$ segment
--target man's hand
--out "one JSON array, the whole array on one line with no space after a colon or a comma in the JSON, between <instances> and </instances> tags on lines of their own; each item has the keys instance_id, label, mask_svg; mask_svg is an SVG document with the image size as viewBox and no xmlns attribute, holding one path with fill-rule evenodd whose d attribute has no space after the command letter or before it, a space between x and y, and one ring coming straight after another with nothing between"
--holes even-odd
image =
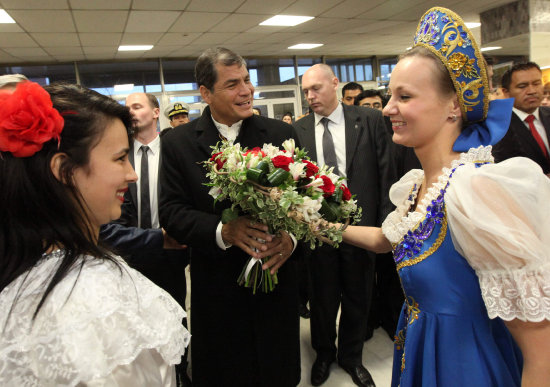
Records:
<instances>
[{"instance_id":1,"label":"man's hand","mask_svg":"<svg viewBox=\"0 0 550 387\"><path fill-rule=\"evenodd\" d=\"M177 250L186 249L188 245L183 245L178 243L175 239L168 235L164 229L162 229L164 239L163 248L164 249L173 249Z\"/></svg>"},{"instance_id":2,"label":"man's hand","mask_svg":"<svg viewBox=\"0 0 550 387\"><path fill-rule=\"evenodd\" d=\"M263 270L270 270L271 274L275 274L277 271L286 261L291 255L294 247L293 242L290 236L286 232L282 231L280 236L273 238L272 242L266 244L267 250L263 251L259 256L261 258L272 256L262 267Z\"/></svg>"},{"instance_id":3,"label":"man's hand","mask_svg":"<svg viewBox=\"0 0 550 387\"><path fill-rule=\"evenodd\" d=\"M268 250L271 242L274 238L269 234L267 233L268 227L247 217L238 217L238 218L222 225L221 235L224 242L238 247L254 258L258 259L264 256L262 253Z\"/></svg>"}]
</instances>

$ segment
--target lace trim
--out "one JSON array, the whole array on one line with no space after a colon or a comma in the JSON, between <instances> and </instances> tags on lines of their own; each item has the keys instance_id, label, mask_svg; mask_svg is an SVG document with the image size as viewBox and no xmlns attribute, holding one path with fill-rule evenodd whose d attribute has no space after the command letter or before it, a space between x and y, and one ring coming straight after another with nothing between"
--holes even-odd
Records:
<instances>
[{"instance_id":1,"label":"lace trim","mask_svg":"<svg viewBox=\"0 0 550 387\"><path fill-rule=\"evenodd\" d=\"M506 321L517 319L524 321L537 322L550 319L550 263L546 263L544 266L535 268L524 268L511 271L495 272L477 272L479 279L482 294L490 319L498 317Z\"/></svg>"},{"instance_id":2,"label":"lace trim","mask_svg":"<svg viewBox=\"0 0 550 387\"><path fill-rule=\"evenodd\" d=\"M411 186L412 193L398 201L396 209L386 217L382 225L382 230L387 239L394 245L400 242L409 230L414 230L424 218L427 212L426 208L437 198L441 191L447 184L452 170L462 164L494 162L494 160L491 154L491 146L481 147L471 149L466 153L461 153L459 158L452 161L450 168L444 167L441 174L436 182L428 189L426 194L418 205L415 211L409 212L409 210L415 201L418 193L418 189L413 189L414 185L420 187L424 178L424 172L419 170L416 178L408 182Z\"/></svg>"},{"instance_id":3,"label":"lace trim","mask_svg":"<svg viewBox=\"0 0 550 387\"><path fill-rule=\"evenodd\" d=\"M63 254L57 251L46 256L29 272L22 275L0 293L0 361L0 385L65 385L69 386L107 376L118 366L132 363L144 349L155 349L167 364L178 364L191 338L180 322L186 313L168 294L130 267L119 257L120 269L111 262L84 256L77 263L85 262L81 272L73 270L53 289L33 323L32 316L51 275L59 264ZM12 306L17 294L18 298L8 319L7 312Z\"/></svg>"}]
</instances>

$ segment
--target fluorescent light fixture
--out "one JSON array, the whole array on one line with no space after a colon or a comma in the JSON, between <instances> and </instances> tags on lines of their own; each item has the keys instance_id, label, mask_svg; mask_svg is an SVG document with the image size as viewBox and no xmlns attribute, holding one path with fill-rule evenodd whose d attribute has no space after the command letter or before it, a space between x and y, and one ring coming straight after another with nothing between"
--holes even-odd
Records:
<instances>
[{"instance_id":1,"label":"fluorescent light fixture","mask_svg":"<svg viewBox=\"0 0 550 387\"><path fill-rule=\"evenodd\" d=\"M550 65L548 65L546 66L540 67L541 70L545 69L549 69L550 67Z\"/></svg>"},{"instance_id":2,"label":"fluorescent light fixture","mask_svg":"<svg viewBox=\"0 0 550 387\"><path fill-rule=\"evenodd\" d=\"M407 51L412 49L412 46L410 46L406 48L406 52Z\"/></svg>"},{"instance_id":3,"label":"fluorescent light fixture","mask_svg":"<svg viewBox=\"0 0 550 387\"><path fill-rule=\"evenodd\" d=\"M465 25L470 29L471 29L475 28L480 27L481 23L477 22L466 22Z\"/></svg>"},{"instance_id":4,"label":"fluorescent light fixture","mask_svg":"<svg viewBox=\"0 0 550 387\"><path fill-rule=\"evenodd\" d=\"M496 50L503 48L500 46L490 46L488 47L484 47L479 50L482 52Z\"/></svg>"},{"instance_id":5,"label":"fluorescent light fixture","mask_svg":"<svg viewBox=\"0 0 550 387\"><path fill-rule=\"evenodd\" d=\"M323 44L308 43L304 43L302 44L298 44L288 47L288 49L311 49L323 46Z\"/></svg>"},{"instance_id":6,"label":"fluorescent light fixture","mask_svg":"<svg viewBox=\"0 0 550 387\"><path fill-rule=\"evenodd\" d=\"M120 45L118 49L118 51L144 51L149 50L153 48L153 45Z\"/></svg>"},{"instance_id":7,"label":"fluorescent light fixture","mask_svg":"<svg viewBox=\"0 0 550 387\"><path fill-rule=\"evenodd\" d=\"M7 24L11 24L16 23L14 20L5 10L1 9L0 10L0 23Z\"/></svg>"},{"instance_id":8,"label":"fluorescent light fixture","mask_svg":"<svg viewBox=\"0 0 550 387\"><path fill-rule=\"evenodd\" d=\"M295 26L308 21L315 17L305 16L281 15L276 15L260 23L259 25L266 26Z\"/></svg>"},{"instance_id":9,"label":"fluorescent light fixture","mask_svg":"<svg viewBox=\"0 0 550 387\"><path fill-rule=\"evenodd\" d=\"M133 90L134 86L134 84L117 84L119 85L114 85L114 91L117 92L129 91Z\"/></svg>"}]
</instances>

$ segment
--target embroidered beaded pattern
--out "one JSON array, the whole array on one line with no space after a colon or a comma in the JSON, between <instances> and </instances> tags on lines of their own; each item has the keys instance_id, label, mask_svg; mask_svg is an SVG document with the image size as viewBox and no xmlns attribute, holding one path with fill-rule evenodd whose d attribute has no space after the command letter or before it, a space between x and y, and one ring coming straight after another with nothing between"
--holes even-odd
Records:
<instances>
[{"instance_id":1,"label":"embroidered beaded pattern","mask_svg":"<svg viewBox=\"0 0 550 387\"><path fill-rule=\"evenodd\" d=\"M478 47L469 30L459 16L450 10L444 8L436 7L427 11L420 20L414 40L414 46L423 46L439 57L448 70L454 84L460 103L463 118L469 123L479 122L486 118L489 104L488 79L484 60Z\"/></svg>"},{"instance_id":2,"label":"embroidered beaded pattern","mask_svg":"<svg viewBox=\"0 0 550 387\"><path fill-rule=\"evenodd\" d=\"M400 243L398 243L394 249L393 256L398 270L406 266L412 266L422 261L438 249L445 237L447 229L447 225L444 198L445 193L450 183L450 180L457 168L465 163L461 163L452 169L449 175L449 179L444 188L440 190L439 194L426 208L426 214L424 220L413 230L409 230L403 237ZM432 234L437 224L441 224L441 229L437 239L433 245L426 251L415 258L411 258L421 252L424 243ZM417 191L417 185L415 184L408 199L409 201L413 201ZM476 167L491 162L484 161L480 162L475 162Z\"/></svg>"}]
</instances>

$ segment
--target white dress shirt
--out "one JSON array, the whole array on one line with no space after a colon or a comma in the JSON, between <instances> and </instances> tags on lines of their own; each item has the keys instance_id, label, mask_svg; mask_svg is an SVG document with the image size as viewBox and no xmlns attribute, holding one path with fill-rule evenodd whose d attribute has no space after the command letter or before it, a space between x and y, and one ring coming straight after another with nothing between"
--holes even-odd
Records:
<instances>
[{"instance_id":1,"label":"white dress shirt","mask_svg":"<svg viewBox=\"0 0 550 387\"><path fill-rule=\"evenodd\" d=\"M142 150L140 149L142 145L146 145L150 148L147 153L148 159L149 181L150 202L151 214L151 223L153 228L160 228L158 206L158 177L160 153L160 136L157 135L155 139L148 144L143 144L136 139L134 139L134 146L133 150L134 154L134 165L138 178L137 186L138 224L141 224L141 203L140 184L139 180L141 176L141 164Z\"/></svg>"},{"instance_id":2,"label":"white dress shirt","mask_svg":"<svg viewBox=\"0 0 550 387\"><path fill-rule=\"evenodd\" d=\"M338 168L340 176L346 177L346 151L345 128L345 118L342 104L338 103L336 109L327 117L329 120L328 129L332 136L336 155ZM317 163L321 165L325 164L323 149L323 140L324 126L321 120L324 117L314 112L315 116L315 137L317 157Z\"/></svg>"},{"instance_id":3,"label":"white dress shirt","mask_svg":"<svg viewBox=\"0 0 550 387\"><path fill-rule=\"evenodd\" d=\"M543 141L548 152L550 152L549 141L544 127L540 119L539 108L537 108L534 112L529 114L514 107L513 110L516 115L520 118L526 127L530 132L529 124L525 120L528 115L532 114L535 118L533 122L536 129Z\"/></svg>"}]
</instances>

